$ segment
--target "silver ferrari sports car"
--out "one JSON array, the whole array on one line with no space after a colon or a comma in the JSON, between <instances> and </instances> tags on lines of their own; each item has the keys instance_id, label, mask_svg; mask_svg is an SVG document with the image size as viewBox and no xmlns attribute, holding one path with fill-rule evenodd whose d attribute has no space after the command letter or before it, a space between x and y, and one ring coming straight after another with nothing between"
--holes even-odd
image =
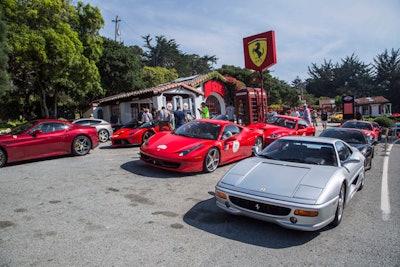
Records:
<instances>
[{"instance_id":1,"label":"silver ferrari sports car","mask_svg":"<svg viewBox=\"0 0 400 267\"><path fill-rule=\"evenodd\" d=\"M246 216L278 224L284 227L298 230L309 231L318 230L330 224L334 226L339 225L342 219L344 209L356 192L362 189L365 181L364 156L359 150L339 139L303 136L288 136L276 140L265 148L254 157L243 160L230 169L217 184L215 188L216 203L218 207L232 214Z\"/></svg>"}]
</instances>

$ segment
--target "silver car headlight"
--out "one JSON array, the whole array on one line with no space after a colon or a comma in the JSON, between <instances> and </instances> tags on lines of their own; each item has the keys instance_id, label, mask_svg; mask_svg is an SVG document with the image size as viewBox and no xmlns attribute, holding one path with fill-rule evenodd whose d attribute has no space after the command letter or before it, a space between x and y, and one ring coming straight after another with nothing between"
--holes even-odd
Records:
<instances>
[{"instance_id":1,"label":"silver car headlight","mask_svg":"<svg viewBox=\"0 0 400 267\"><path fill-rule=\"evenodd\" d=\"M368 151L368 148L367 147L363 147L361 151L360 152L364 155L366 155Z\"/></svg>"}]
</instances>

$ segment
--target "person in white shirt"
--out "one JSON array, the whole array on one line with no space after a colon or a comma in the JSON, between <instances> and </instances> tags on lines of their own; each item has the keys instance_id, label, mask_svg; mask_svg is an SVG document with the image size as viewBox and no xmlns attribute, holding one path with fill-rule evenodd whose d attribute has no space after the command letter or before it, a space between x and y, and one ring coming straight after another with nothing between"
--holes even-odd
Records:
<instances>
[{"instance_id":1,"label":"person in white shirt","mask_svg":"<svg viewBox=\"0 0 400 267\"><path fill-rule=\"evenodd\" d=\"M307 104L304 104L303 120L304 119L310 126L312 122L311 118L311 114L310 110L307 106Z\"/></svg>"},{"instance_id":2,"label":"person in white shirt","mask_svg":"<svg viewBox=\"0 0 400 267\"><path fill-rule=\"evenodd\" d=\"M160 132L163 131L163 127L166 126L170 127L169 126L170 118L170 114L168 110L163 106L159 112L158 118L159 130Z\"/></svg>"}]
</instances>

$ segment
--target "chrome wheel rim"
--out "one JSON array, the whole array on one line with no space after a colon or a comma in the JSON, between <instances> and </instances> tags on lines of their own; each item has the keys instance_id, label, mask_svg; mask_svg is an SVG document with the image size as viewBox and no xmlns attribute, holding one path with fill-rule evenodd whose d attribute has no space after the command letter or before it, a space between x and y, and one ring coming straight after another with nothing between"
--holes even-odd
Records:
<instances>
[{"instance_id":1,"label":"chrome wheel rim","mask_svg":"<svg viewBox=\"0 0 400 267\"><path fill-rule=\"evenodd\" d=\"M261 152L262 148L262 140L261 138L257 138L257 139L254 146L256 146L256 151L257 153Z\"/></svg>"},{"instance_id":2,"label":"chrome wheel rim","mask_svg":"<svg viewBox=\"0 0 400 267\"><path fill-rule=\"evenodd\" d=\"M109 135L107 131L105 130L100 130L99 135L98 133L100 142L105 142L109 139Z\"/></svg>"},{"instance_id":3,"label":"chrome wheel rim","mask_svg":"<svg viewBox=\"0 0 400 267\"><path fill-rule=\"evenodd\" d=\"M78 138L80 139L75 140L74 147L76 152L81 155L86 154L90 149L90 143L88 139L89 138L84 137Z\"/></svg>"},{"instance_id":4,"label":"chrome wheel rim","mask_svg":"<svg viewBox=\"0 0 400 267\"><path fill-rule=\"evenodd\" d=\"M213 149L207 153L206 160L206 166L207 170L211 172L215 170L218 167L220 159L218 151L219 150Z\"/></svg>"}]
</instances>

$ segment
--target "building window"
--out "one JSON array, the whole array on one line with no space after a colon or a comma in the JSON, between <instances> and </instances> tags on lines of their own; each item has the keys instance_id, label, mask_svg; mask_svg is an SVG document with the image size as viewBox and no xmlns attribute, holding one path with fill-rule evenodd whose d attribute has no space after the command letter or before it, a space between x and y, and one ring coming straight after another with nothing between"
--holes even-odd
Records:
<instances>
[{"instance_id":1,"label":"building window","mask_svg":"<svg viewBox=\"0 0 400 267\"><path fill-rule=\"evenodd\" d=\"M370 111L369 106L365 105L367 106L362 106L362 115L370 115Z\"/></svg>"}]
</instances>

